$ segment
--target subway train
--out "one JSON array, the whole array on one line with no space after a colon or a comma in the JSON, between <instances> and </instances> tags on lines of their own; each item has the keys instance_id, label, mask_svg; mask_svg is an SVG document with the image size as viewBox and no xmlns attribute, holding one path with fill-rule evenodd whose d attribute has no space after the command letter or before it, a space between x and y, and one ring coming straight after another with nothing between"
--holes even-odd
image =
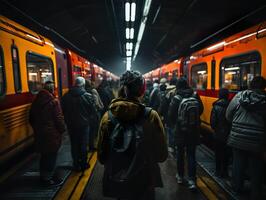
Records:
<instances>
[{"instance_id":1,"label":"subway train","mask_svg":"<svg viewBox=\"0 0 266 200\"><path fill-rule=\"evenodd\" d=\"M204 112L201 117L203 128L212 131L210 127L210 115L213 103L218 97L218 92L220 88L228 88L230 92L230 98L232 98L238 91L246 89L254 76L261 75L266 78L266 22L264 22L239 33L231 36L217 43L193 53L186 57L182 57L172 62L145 74L145 78L153 81L164 77L169 80L174 77L184 76L188 78L190 84L200 95L204 105Z\"/></svg>"},{"instance_id":2,"label":"subway train","mask_svg":"<svg viewBox=\"0 0 266 200\"><path fill-rule=\"evenodd\" d=\"M42 88L42 84L48 80L54 80L56 89L56 95L60 97L72 86L75 77L82 76L89 80L99 83L102 79L115 80L119 79L113 74L106 71L70 50L58 46L48 39L29 29L3 16L0 16L0 163L2 163L23 149L30 145L33 141L33 132L28 122L28 113L31 103L38 92Z\"/></svg>"}]
</instances>

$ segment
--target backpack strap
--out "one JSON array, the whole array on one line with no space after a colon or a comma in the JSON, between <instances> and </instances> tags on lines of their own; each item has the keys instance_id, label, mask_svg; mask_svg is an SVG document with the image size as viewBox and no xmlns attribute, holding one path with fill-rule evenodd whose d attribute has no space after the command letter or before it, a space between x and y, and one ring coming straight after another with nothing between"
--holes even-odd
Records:
<instances>
[{"instance_id":1,"label":"backpack strap","mask_svg":"<svg viewBox=\"0 0 266 200\"><path fill-rule=\"evenodd\" d=\"M144 119L147 119L149 116L152 110L152 108L150 107L145 107L144 112Z\"/></svg>"}]
</instances>

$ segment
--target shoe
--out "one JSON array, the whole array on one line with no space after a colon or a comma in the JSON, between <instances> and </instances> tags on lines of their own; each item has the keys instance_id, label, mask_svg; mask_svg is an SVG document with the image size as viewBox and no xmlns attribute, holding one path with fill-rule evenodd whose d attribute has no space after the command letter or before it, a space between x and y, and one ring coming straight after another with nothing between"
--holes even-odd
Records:
<instances>
[{"instance_id":1,"label":"shoe","mask_svg":"<svg viewBox=\"0 0 266 200\"><path fill-rule=\"evenodd\" d=\"M55 187L59 186L63 184L63 181L59 179L52 179L54 178L47 180L41 179L40 181L42 186L45 187Z\"/></svg>"},{"instance_id":2,"label":"shoe","mask_svg":"<svg viewBox=\"0 0 266 200\"><path fill-rule=\"evenodd\" d=\"M196 190L196 185L195 181L191 180L189 180L188 183L188 189L193 191Z\"/></svg>"},{"instance_id":3,"label":"shoe","mask_svg":"<svg viewBox=\"0 0 266 200\"><path fill-rule=\"evenodd\" d=\"M183 182L183 177L182 177L177 174L176 175L177 183L180 184L184 183Z\"/></svg>"}]
</instances>

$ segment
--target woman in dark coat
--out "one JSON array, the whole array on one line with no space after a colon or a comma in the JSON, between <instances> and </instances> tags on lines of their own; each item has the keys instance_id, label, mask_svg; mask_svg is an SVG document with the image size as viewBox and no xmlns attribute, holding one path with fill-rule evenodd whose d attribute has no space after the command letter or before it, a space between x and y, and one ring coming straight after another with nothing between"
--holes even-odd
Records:
<instances>
[{"instance_id":1,"label":"woman in dark coat","mask_svg":"<svg viewBox=\"0 0 266 200\"><path fill-rule=\"evenodd\" d=\"M229 155L228 154L229 150L227 144L226 144L230 130L230 124L226 119L226 110L229 104L229 102L228 97L229 93L228 89L221 88L219 92L219 99L213 103L213 107L211 113L210 123L215 132L214 135L215 152L216 166L216 176L226 177L228 173L227 171L228 163L228 159Z\"/></svg>"},{"instance_id":2,"label":"woman in dark coat","mask_svg":"<svg viewBox=\"0 0 266 200\"><path fill-rule=\"evenodd\" d=\"M60 184L60 181L55 179L53 176L56 163L57 153L61 145L62 135L66 130L63 116L59 102L54 95L54 84L51 80L45 83L44 88L39 92L31 106L29 118L30 123L34 131L35 143L37 150L41 155L40 162L40 179L42 184L46 186L56 185Z\"/></svg>"}]
</instances>

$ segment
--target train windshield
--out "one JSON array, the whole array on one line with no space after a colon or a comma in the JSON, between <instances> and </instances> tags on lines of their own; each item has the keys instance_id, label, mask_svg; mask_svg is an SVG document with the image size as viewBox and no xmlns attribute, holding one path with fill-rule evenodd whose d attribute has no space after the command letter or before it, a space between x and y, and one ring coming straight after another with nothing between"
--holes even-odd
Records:
<instances>
[{"instance_id":1,"label":"train windshield","mask_svg":"<svg viewBox=\"0 0 266 200\"><path fill-rule=\"evenodd\" d=\"M54 80L53 68L53 64L51 59L50 58L28 52L26 58L28 74L28 85L30 92L32 92L34 94L38 93L38 91L42 89L43 84L47 81L52 80Z\"/></svg>"},{"instance_id":2,"label":"train windshield","mask_svg":"<svg viewBox=\"0 0 266 200\"><path fill-rule=\"evenodd\" d=\"M205 90L207 87L207 79L208 75L207 70L207 64L205 63L200 63L202 64L193 65L191 71L191 80L192 88L200 90Z\"/></svg>"},{"instance_id":3,"label":"train windshield","mask_svg":"<svg viewBox=\"0 0 266 200\"><path fill-rule=\"evenodd\" d=\"M243 55L229 58L225 59L221 62L221 76L220 87L226 88L232 91L235 91L244 90L248 88L252 79L256 76L259 76L261 73L261 58L258 52L255 52Z\"/></svg>"},{"instance_id":4,"label":"train windshield","mask_svg":"<svg viewBox=\"0 0 266 200\"><path fill-rule=\"evenodd\" d=\"M2 96L5 92L5 80L4 71L4 67L3 52L1 46L0 49L0 96Z\"/></svg>"}]
</instances>

